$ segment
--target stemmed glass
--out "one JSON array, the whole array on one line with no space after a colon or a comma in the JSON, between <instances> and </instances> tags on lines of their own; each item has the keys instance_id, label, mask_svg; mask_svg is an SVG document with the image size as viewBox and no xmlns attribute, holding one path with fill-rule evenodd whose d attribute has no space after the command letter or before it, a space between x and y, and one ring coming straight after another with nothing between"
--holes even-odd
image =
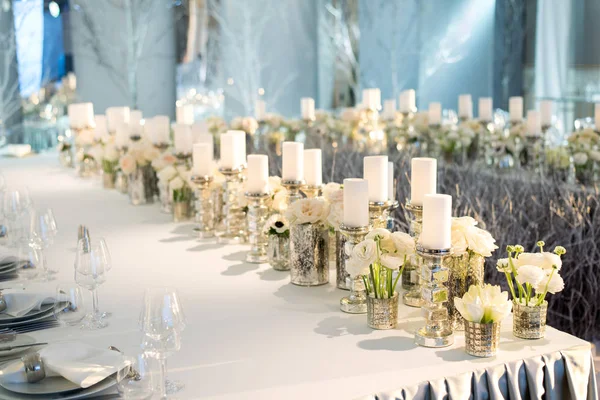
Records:
<instances>
[{"instance_id":1,"label":"stemmed glass","mask_svg":"<svg viewBox=\"0 0 600 400\"><path fill-rule=\"evenodd\" d=\"M98 309L98 299L97 288L106 281L106 273L107 267L110 263L110 257L105 246L100 245L98 242L94 244L85 239L81 239L78 243L75 265L75 280L78 285L91 291L93 302L93 311L87 315L81 329L87 329L91 330L105 328L108 324L102 317Z\"/></svg>"},{"instance_id":2,"label":"stemmed glass","mask_svg":"<svg viewBox=\"0 0 600 400\"><path fill-rule=\"evenodd\" d=\"M172 382L167 382L166 378L167 364L167 358L181 349L181 334L185 327L185 318L177 292L168 288L146 289L144 300L144 304L140 319L140 328L144 335L142 347L149 356L156 358L161 362L159 391L161 399L167 399L167 394L182 389L183 385Z\"/></svg>"},{"instance_id":3,"label":"stemmed glass","mask_svg":"<svg viewBox=\"0 0 600 400\"><path fill-rule=\"evenodd\" d=\"M68 285L59 285L57 288L55 298L55 304L53 310L55 318L64 325L71 326L79 324L86 315L85 303L80 288Z\"/></svg>"},{"instance_id":4,"label":"stemmed glass","mask_svg":"<svg viewBox=\"0 0 600 400\"><path fill-rule=\"evenodd\" d=\"M51 271L47 262L45 251L53 242L56 235L56 223L50 209L42 211L33 211L30 216L29 239L31 246L39 250L41 255L41 265L44 271L43 281L48 281L52 279L50 274L57 271Z\"/></svg>"},{"instance_id":5,"label":"stemmed glass","mask_svg":"<svg viewBox=\"0 0 600 400\"><path fill-rule=\"evenodd\" d=\"M116 378L118 391L121 397L125 399L140 400L150 399L154 392L153 388L152 369L151 360L147 354L143 353L133 357L128 357L129 365L117 372Z\"/></svg>"},{"instance_id":6,"label":"stemmed glass","mask_svg":"<svg viewBox=\"0 0 600 400\"><path fill-rule=\"evenodd\" d=\"M42 261L43 257L40 250L34 247L29 243L21 243L17 248L14 267L21 278L28 280L33 280L39 275L41 267L43 269Z\"/></svg>"},{"instance_id":7,"label":"stemmed glass","mask_svg":"<svg viewBox=\"0 0 600 400\"><path fill-rule=\"evenodd\" d=\"M23 224L25 216L26 216L32 203L27 190L10 190L3 193L2 206L2 212L6 221L9 240L14 245L18 245L18 243L27 239L27 232Z\"/></svg>"}]
</instances>

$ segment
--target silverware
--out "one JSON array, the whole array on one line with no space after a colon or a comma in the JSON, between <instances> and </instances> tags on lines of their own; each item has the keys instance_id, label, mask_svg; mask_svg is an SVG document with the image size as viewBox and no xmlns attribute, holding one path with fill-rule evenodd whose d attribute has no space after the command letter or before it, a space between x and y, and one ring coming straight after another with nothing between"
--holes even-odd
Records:
<instances>
[{"instance_id":1,"label":"silverware","mask_svg":"<svg viewBox=\"0 0 600 400\"><path fill-rule=\"evenodd\" d=\"M129 371L127 375L127 378L132 379L136 381L140 381L142 379L141 375L138 371L131 367L130 367ZM122 354L124 354L124 353L114 346L109 346L109 350L116 351Z\"/></svg>"},{"instance_id":2,"label":"silverware","mask_svg":"<svg viewBox=\"0 0 600 400\"><path fill-rule=\"evenodd\" d=\"M26 377L28 383L32 383L39 382L46 377L45 370L42 358L38 353L33 353L24 356L20 359L23 361Z\"/></svg>"},{"instance_id":3,"label":"silverware","mask_svg":"<svg viewBox=\"0 0 600 400\"><path fill-rule=\"evenodd\" d=\"M10 351L15 349L31 347L45 345L49 344L45 342L41 342L39 343L28 344L12 346L4 347L0 347L0 352L5 351Z\"/></svg>"}]
</instances>

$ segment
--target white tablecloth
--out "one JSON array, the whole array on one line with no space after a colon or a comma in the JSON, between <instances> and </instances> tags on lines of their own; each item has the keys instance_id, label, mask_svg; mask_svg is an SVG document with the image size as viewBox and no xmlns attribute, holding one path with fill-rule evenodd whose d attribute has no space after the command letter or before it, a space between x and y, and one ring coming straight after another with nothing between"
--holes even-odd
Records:
<instances>
[{"instance_id":1,"label":"white tablecloth","mask_svg":"<svg viewBox=\"0 0 600 400\"><path fill-rule=\"evenodd\" d=\"M181 295L188 323L181 352L169 359L169 377L181 381L187 386L177 397L181 399L301 399L408 398L415 389L436 394L457 382L464 386L488 369L518 380L519 366L531 365L561 354L575 354L579 377L585 384L572 384L578 388L587 386L591 371L588 342L548 327L546 339L530 341L512 337L510 319L504 323L500 351L495 358L480 359L468 356L463 349L464 339L458 334L454 346L442 349L429 349L416 346L413 341L413 330L423 324L419 310L401 306L399 328L389 331L376 331L367 327L365 315L348 315L339 311L339 301L347 292L336 289L333 283L319 287L307 288L290 285L288 273L274 271L267 266L244 263L246 247L241 245L222 246L211 240L198 240L192 236L192 223L172 223L169 215L160 214L158 204L134 207L128 204L127 196L112 190L102 190L100 179L80 179L73 170L60 167L55 153L20 160L0 159L0 169L10 186L29 186L36 206L54 208L60 231L56 244L48 251L48 261L61 269L57 280L47 285L73 281L73 270L78 224L87 224L93 237L105 236L112 254L114 267L106 284L100 288L100 309L112 312L109 328L97 331L81 331L76 328L61 328L35 332L36 339L50 342L71 338L101 346L115 345L130 355L139 350L138 320L144 288L152 286L169 286L177 288ZM570 380L564 369L556 368L543 379ZM539 380L534 370L532 383ZM331 283L336 275L331 269ZM431 379L432 384L418 384Z\"/></svg>"}]
</instances>

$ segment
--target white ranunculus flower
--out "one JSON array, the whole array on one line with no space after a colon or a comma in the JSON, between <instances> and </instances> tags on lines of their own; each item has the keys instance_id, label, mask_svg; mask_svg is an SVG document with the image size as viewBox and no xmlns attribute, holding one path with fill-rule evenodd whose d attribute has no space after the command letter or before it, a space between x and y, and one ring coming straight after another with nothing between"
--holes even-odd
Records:
<instances>
[{"instance_id":1,"label":"white ranunculus flower","mask_svg":"<svg viewBox=\"0 0 600 400\"><path fill-rule=\"evenodd\" d=\"M457 309L465 319L472 322L485 323L500 322L510 313L512 305L508 298L508 292L502 292L499 286L495 286L488 284L482 286L472 285L462 298L454 298L454 303Z\"/></svg>"},{"instance_id":2,"label":"white ranunculus flower","mask_svg":"<svg viewBox=\"0 0 600 400\"><path fill-rule=\"evenodd\" d=\"M403 232L393 232L391 235L392 242L398 255L404 258L404 256L409 257L416 253L416 247L414 238L408 234Z\"/></svg>"},{"instance_id":3,"label":"white ranunculus flower","mask_svg":"<svg viewBox=\"0 0 600 400\"><path fill-rule=\"evenodd\" d=\"M324 199L318 198L303 198L292 203L286 211L286 217L290 223L302 224L307 223L312 223L314 224L326 221L329 213L329 205Z\"/></svg>"},{"instance_id":4,"label":"white ranunculus flower","mask_svg":"<svg viewBox=\"0 0 600 400\"><path fill-rule=\"evenodd\" d=\"M380 259L381 264L385 267L389 269L396 270L400 268L404 263L405 257L398 254L388 253L386 254L381 254Z\"/></svg>"},{"instance_id":5,"label":"white ranunculus flower","mask_svg":"<svg viewBox=\"0 0 600 400\"><path fill-rule=\"evenodd\" d=\"M391 237L391 233L387 229L381 228L375 228L368 233L365 238L374 240L379 239L381 249L390 253L395 252L395 247Z\"/></svg>"},{"instance_id":6,"label":"white ranunculus flower","mask_svg":"<svg viewBox=\"0 0 600 400\"><path fill-rule=\"evenodd\" d=\"M547 286L548 293L554 294L559 292L564 289L564 280L555 270L554 274L550 273L540 281L540 282L535 288L536 294L543 294Z\"/></svg>"},{"instance_id":7,"label":"white ranunculus flower","mask_svg":"<svg viewBox=\"0 0 600 400\"><path fill-rule=\"evenodd\" d=\"M343 220L343 203L334 203L330 205L330 209L329 214L327 220L328 224L335 230L339 230L340 225Z\"/></svg>"},{"instance_id":8,"label":"white ranunculus flower","mask_svg":"<svg viewBox=\"0 0 600 400\"><path fill-rule=\"evenodd\" d=\"M354 277L365 274L364 272L368 273L368 269L371 264L377 260L377 244L371 239L366 239L353 247L350 257L347 264L347 270L350 275Z\"/></svg>"},{"instance_id":9,"label":"white ranunculus flower","mask_svg":"<svg viewBox=\"0 0 600 400\"><path fill-rule=\"evenodd\" d=\"M272 209L278 212L285 211L285 210L287 203L287 198L288 194L286 189L284 188L274 193L272 203L271 205Z\"/></svg>"},{"instance_id":10,"label":"white ranunculus flower","mask_svg":"<svg viewBox=\"0 0 600 400\"><path fill-rule=\"evenodd\" d=\"M160 157L160 151L156 148L152 146L149 146L144 149L143 154L145 160L151 162Z\"/></svg>"},{"instance_id":11,"label":"white ranunculus flower","mask_svg":"<svg viewBox=\"0 0 600 400\"><path fill-rule=\"evenodd\" d=\"M533 265L537 266L546 271L551 271L555 266L559 271L562 266L562 261L559 255L549 252L542 252L538 253L523 253L518 256L517 262L519 266L524 265Z\"/></svg>"},{"instance_id":12,"label":"white ranunculus flower","mask_svg":"<svg viewBox=\"0 0 600 400\"><path fill-rule=\"evenodd\" d=\"M119 158L119 153L115 146L113 145L106 145L104 150L103 159L108 161L111 162L117 161Z\"/></svg>"},{"instance_id":13,"label":"white ranunculus flower","mask_svg":"<svg viewBox=\"0 0 600 400\"><path fill-rule=\"evenodd\" d=\"M588 156L586 153L582 152L578 152L573 155L573 158L574 164L579 166L582 165L586 164L588 160Z\"/></svg>"},{"instance_id":14,"label":"white ranunculus flower","mask_svg":"<svg viewBox=\"0 0 600 400\"><path fill-rule=\"evenodd\" d=\"M545 275L544 270L539 267L535 265L520 265L515 278L521 284L525 284L527 283L534 287L535 287L543 280Z\"/></svg>"},{"instance_id":15,"label":"white ranunculus flower","mask_svg":"<svg viewBox=\"0 0 600 400\"><path fill-rule=\"evenodd\" d=\"M511 270L508 258L497 259L497 270L502 273L511 272Z\"/></svg>"},{"instance_id":16,"label":"white ranunculus flower","mask_svg":"<svg viewBox=\"0 0 600 400\"><path fill-rule=\"evenodd\" d=\"M499 247L495 245L495 240L488 231L472 226L471 226L466 229L465 234L468 249L484 257L490 257L493 251Z\"/></svg>"},{"instance_id":17,"label":"white ranunculus flower","mask_svg":"<svg viewBox=\"0 0 600 400\"><path fill-rule=\"evenodd\" d=\"M593 161L600 162L600 151L595 150L591 150L589 153L589 158L593 160Z\"/></svg>"},{"instance_id":18,"label":"white ranunculus flower","mask_svg":"<svg viewBox=\"0 0 600 400\"><path fill-rule=\"evenodd\" d=\"M159 181L164 183L169 181L174 178L177 174L177 170L172 166L167 166L158 172L157 175Z\"/></svg>"},{"instance_id":19,"label":"white ranunculus flower","mask_svg":"<svg viewBox=\"0 0 600 400\"><path fill-rule=\"evenodd\" d=\"M184 180L179 176L178 176L174 178L169 182L169 186L170 190L178 190L183 188L185 184Z\"/></svg>"}]
</instances>

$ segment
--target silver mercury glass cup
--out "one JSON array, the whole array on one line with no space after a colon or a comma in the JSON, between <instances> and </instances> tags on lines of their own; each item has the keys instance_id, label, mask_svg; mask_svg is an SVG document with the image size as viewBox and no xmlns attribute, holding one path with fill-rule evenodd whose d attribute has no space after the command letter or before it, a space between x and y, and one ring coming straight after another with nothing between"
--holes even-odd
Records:
<instances>
[{"instance_id":1,"label":"silver mercury glass cup","mask_svg":"<svg viewBox=\"0 0 600 400\"><path fill-rule=\"evenodd\" d=\"M451 249L428 249L418 246L417 251L423 259L421 270L421 277L424 283L422 290L422 296L423 302L422 313L426 320L426 325L415 332L415 343L421 346L435 348L451 346L454 341L454 337L448 314L448 310L444 304L448 301L448 289L446 286L448 279L448 270L445 266L445 259L451 255Z\"/></svg>"},{"instance_id":2,"label":"silver mercury glass cup","mask_svg":"<svg viewBox=\"0 0 600 400\"><path fill-rule=\"evenodd\" d=\"M322 191L323 185L303 185L300 190L306 197L307 198L316 198L322 196Z\"/></svg>"},{"instance_id":3,"label":"silver mercury glass cup","mask_svg":"<svg viewBox=\"0 0 600 400\"><path fill-rule=\"evenodd\" d=\"M369 202L369 212L370 224L373 229L380 228L386 228L388 224L388 219L389 211L393 206L395 202L390 200L383 202Z\"/></svg>"},{"instance_id":4,"label":"silver mercury glass cup","mask_svg":"<svg viewBox=\"0 0 600 400\"><path fill-rule=\"evenodd\" d=\"M199 176L195 175L190 178L192 182L196 187L194 192L195 200L195 208L196 212L195 216L196 226L194 230L201 239L207 238L211 238L215 236L215 218L213 196L211 186L213 180L213 176Z\"/></svg>"},{"instance_id":5,"label":"silver mercury glass cup","mask_svg":"<svg viewBox=\"0 0 600 400\"><path fill-rule=\"evenodd\" d=\"M226 181L224 195L224 231L218 235L218 243L231 244L243 243L247 241L246 222L246 214L243 208L239 203L238 194L242 187L243 179L243 171L246 166L242 166L235 168L220 168L220 172L225 176Z\"/></svg>"},{"instance_id":6,"label":"silver mercury glass cup","mask_svg":"<svg viewBox=\"0 0 600 400\"><path fill-rule=\"evenodd\" d=\"M359 227L348 227L340 223L339 231L336 238L336 287L343 290L350 290L350 286L348 282L349 275L346 269L346 264L355 245L361 242L369 232L370 228L369 226Z\"/></svg>"},{"instance_id":7,"label":"silver mercury glass cup","mask_svg":"<svg viewBox=\"0 0 600 400\"><path fill-rule=\"evenodd\" d=\"M352 228L341 224L339 232L341 236L340 240L343 250L338 253L338 257L336 261L336 269L337 275L336 284L340 289L340 280L344 278L344 285L343 289L350 289L350 294L340 300L340 310L347 313L356 314L363 314L367 312L367 297L364 282L362 276L352 278L347 272L345 266L355 245L361 242L369 231L369 226Z\"/></svg>"},{"instance_id":8,"label":"silver mercury glass cup","mask_svg":"<svg viewBox=\"0 0 600 400\"><path fill-rule=\"evenodd\" d=\"M268 238L263 228L269 216L269 208L266 204L267 200L271 197L270 193L247 193L245 195L248 202L247 223L249 240L251 248L246 257L246 261L250 263L264 263L268 262L268 256L267 252Z\"/></svg>"},{"instance_id":9,"label":"silver mercury glass cup","mask_svg":"<svg viewBox=\"0 0 600 400\"><path fill-rule=\"evenodd\" d=\"M420 268L423 259L417 254L416 254L411 257L409 261L405 266L402 276L402 288L406 291L403 295L403 303L408 306L413 307L422 307L421 289ZM412 236L417 244L422 228L422 217L423 211L422 206L413 205L409 200L404 208L412 214L409 230L409 234Z\"/></svg>"}]
</instances>

